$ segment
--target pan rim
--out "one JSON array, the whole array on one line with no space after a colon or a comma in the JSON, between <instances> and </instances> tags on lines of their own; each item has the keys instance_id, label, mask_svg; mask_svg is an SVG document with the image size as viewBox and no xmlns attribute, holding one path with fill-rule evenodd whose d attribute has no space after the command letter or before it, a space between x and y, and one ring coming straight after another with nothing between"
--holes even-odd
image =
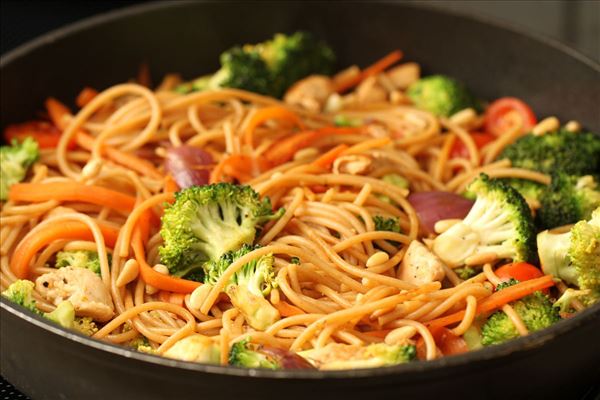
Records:
<instances>
[{"instance_id":1,"label":"pan rim","mask_svg":"<svg viewBox=\"0 0 600 400\"><path fill-rule=\"evenodd\" d=\"M556 337L574 329L593 319L600 317L600 303L583 311L568 320L563 320L549 328L505 343L480 350L430 361L420 361L388 367L335 371L245 369L237 367L204 364L175 360L130 350L124 347L93 339L62 328L2 298L0 302L0 308L40 328L71 340L81 345L150 364L206 373L233 376L272 379L310 379L314 380L383 377L402 374L413 374L463 366L469 364L501 359L511 354L524 354L539 348ZM109 22L153 11L183 6L197 2L180 0L171 2L154 2L126 7L89 17L53 30L31 40L0 56L0 70L22 57L48 44L93 27ZM549 46L569 57L573 58L600 74L600 63L583 53L560 41L535 32L529 32L514 24L478 14L453 10L445 10L430 5L405 1L378 1L377 3L423 10L434 13L462 18L492 26L498 29L521 35L544 45ZM218 1L202 1L199 3L215 3Z\"/></svg>"}]
</instances>

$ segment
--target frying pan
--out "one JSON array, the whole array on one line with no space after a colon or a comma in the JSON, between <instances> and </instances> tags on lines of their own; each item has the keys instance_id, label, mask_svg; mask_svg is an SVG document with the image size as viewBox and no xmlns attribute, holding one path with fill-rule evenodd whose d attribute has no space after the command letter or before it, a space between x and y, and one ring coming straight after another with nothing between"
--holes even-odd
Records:
<instances>
[{"instance_id":1,"label":"frying pan","mask_svg":"<svg viewBox=\"0 0 600 400\"><path fill-rule=\"evenodd\" d=\"M392 49L403 48L406 60L420 61L426 73L435 71L460 78L484 99L510 95L524 99L540 116L557 115L561 120L576 119L591 130L599 131L600 66L562 45L483 20L401 3L200 2L176 2L143 5L92 18L46 35L1 57L1 125L31 118L48 95L71 100L85 84L100 89L134 76L141 61L148 62L156 80L164 73L178 71L188 79L216 69L219 52L234 44L258 42L277 32L291 32L298 29L310 30L329 42L337 52L340 68L354 63L366 65ZM336 399L435 398L488 399L531 398L558 399L578 398L600 375L600 304L546 330L484 350L427 362L417 362L386 368L329 372L252 370L181 362L140 353L68 332L2 299L1 304L1 373L18 388L35 399L271 399L319 398Z\"/></svg>"}]
</instances>

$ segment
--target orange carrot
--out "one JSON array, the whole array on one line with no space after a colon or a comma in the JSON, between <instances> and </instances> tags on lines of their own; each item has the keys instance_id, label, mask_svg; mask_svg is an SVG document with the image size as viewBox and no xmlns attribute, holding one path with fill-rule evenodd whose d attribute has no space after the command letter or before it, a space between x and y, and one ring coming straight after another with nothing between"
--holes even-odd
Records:
<instances>
[{"instance_id":1,"label":"orange carrot","mask_svg":"<svg viewBox=\"0 0 600 400\"><path fill-rule=\"evenodd\" d=\"M385 329L381 330L376 330L364 332L364 334L378 338L383 339L393 330L391 329Z\"/></svg>"},{"instance_id":2,"label":"orange carrot","mask_svg":"<svg viewBox=\"0 0 600 400\"><path fill-rule=\"evenodd\" d=\"M78 95L76 99L76 105L81 108L82 108L86 105L98 95L98 91L90 87L84 87L80 93Z\"/></svg>"},{"instance_id":3,"label":"orange carrot","mask_svg":"<svg viewBox=\"0 0 600 400\"><path fill-rule=\"evenodd\" d=\"M101 151L110 159L116 163L124 166L135 171L154 179L160 180L163 179L163 175L158 171L150 161L141 158L129 153L104 145ZM92 150L94 143L94 138L86 133L79 131L76 136L77 144L81 147L89 151Z\"/></svg>"},{"instance_id":4,"label":"orange carrot","mask_svg":"<svg viewBox=\"0 0 600 400\"><path fill-rule=\"evenodd\" d=\"M305 129L304 123L302 121L296 114L286 108L279 106L271 106L259 109L250 119L244 133L244 143L252 147L254 142L253 137L255 129L266 121L274 119L288 121L299 127L301 129Z\"/></svg>"},{"instance_id":5,"label":"orange carrot","mask_svg":"<svg viewBox=\"0 0 600 400\"><path fill-rule=\"evenodd\" d=\"M324 169L329 169L334 161L346 150L350 147L345 144L341 144L331 149L312 162L312 165L320 167Z\"/></svg>"},{"instance_id":6,"label":"orange carrot","mask_svg":"<svg viewBox=\"0 0 600 400\"><path fill-rule=\"evenodd\" d=\"M184 302L184 294L180 293L176 293L163 290L158 293L158 296L161 301L171 303L179 306L183 306Z\"/></svg>"},{"instance_id":7,"label":"orange carrot","mask_svg":"<svg viewBox=\"0 0 600 400\"><path fill-rule=\"evenodd\" d=\"M165 179L164 192L167 193L174 193L180 190L175 180L170 176L172 175L168 175Z\"/></svg>"},{"instance_id":8,"label":"orange carrot","mask_svg":"<svg viewBox=\"0 0 600 400\"><path fill-rule=\"evenodd\" d=\"M256 175L269 169L271 165L266 158L260 156L258 157L251 157L247 155L236 154L222 159L212 171L210 179L210 183L215 183L223 181L223 175L226 175L236 179L240 182L245 182L252 179Z\"/></svg>"},{"instance_id":9,"label":"orange carrot","mask_svg":"<svg viewBox=\"0 0 600 400\"><path fill-rule=\"evenodd\" d=\"M302 132L295 133L273 144L265 151L264 156L273 166L276 166L282 164L291 160L296 152L301 149L309 146L322 135L316 131L304 131Z\"/></svg>"},{"instance_id":10,"label":"orange carrot","mask_svg":"<svg viewBox=\"0 0 600 400\"><path fill-rule=\"evenodd\" d=\"M20 242L15 249L11 258L10 268L17 277L21 279L26 279L29 275L29 264L31 260L38 251L53 241L66 239L87 240L94 240L92 233L88 226L84 223L79 221L63 221L62 223L50 225L29 238ZM105 240L105 244L109 247L114 247L120 230L114 227L100 223L99 227Z\"/></svg>"},{"instance_id":11,"label":"orange carrot","mask_svg":"<svg viewBox=\"0 0 600 400\"><path fill-rule=\"evenodd\" d=\"M134 208L136 200L134 197L109 189L98 186L86 185L74 182L53 182L51 183L21 183L13 185L10 189L9 194L9 200L17 202L42 202L50 200L65 201L79 201L104 206L125 212L130 211Z\"/></svg>"},{"instance_id":12,"label":"orange carrot","mask_svg":"<svg viewBox=\"0 0 600 400\"><path fill-rule=\"evenodd\" d=\"M142 238L143 234L141 229L137 228L132 237L132 246L135 257L140 267L140 276L147 284L159 289L172 292L185 294L190 293L196 288L200 286L202 283L162 274L152 269L145 259L145 252Z\"/></svg>"},{"instance_id":13,"label":"orange carrot","mask_svg":"<svg viewBox=\"0 0 600 400\"><path fill-rule=\"evenodd\" d=\"M339 93L343 92L357 85L362 81L371 76L377 75L398 61L403 57L403 53L399 50L395 50L363 70L358 75L354 75L349 79L338 84L335 90Z\"/></svg>"},{"instance_id":14,"label":"orange carrot","mask_svg":"<svg viewBox=\"0 0 600 400\"><path fill-rule=\"evenodd\" d=\"M54 98L50 97L46 100L45 105L47 110L50 118L54 124L56 126L60 129L63 130L67 127L68 123L66 117L72 115L70 109L62 103Z\"/></svg>"},{"instance_id":15,"label":"orange carrot","mask_svg":"<svg viewBox=\"0 0 600 400\"><path fill-rule=\"evenodd\" d=\"M275 307L283 317L289 317L291 316L305 314L305 312L299 308L286 302L287 301L280 300L275 306Z\"/></svg>"},{"instance_id":16,"label":"orange carrot","mask_svg":"<svg viewBox=\"0 0 600 400\"><path fill-rule=\"evenodd\" d=\"M496 310L500 308L506 304L519 299L537 291L550 287L554 285L553 276L546 275L542 277L522 282L494 293L480 302L476 311L477 314L484 313ZM461 321L465 315L465 311L461 311L427 322L431 329L442 327Z\"/></svg>"}]
</instances>

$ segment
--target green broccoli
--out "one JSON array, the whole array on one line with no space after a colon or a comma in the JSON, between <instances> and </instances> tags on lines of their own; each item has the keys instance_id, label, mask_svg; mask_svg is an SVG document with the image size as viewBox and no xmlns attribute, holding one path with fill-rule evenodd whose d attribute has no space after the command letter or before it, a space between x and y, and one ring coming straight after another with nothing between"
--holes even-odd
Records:
<instances>
[{"instance_id":1,"label":"green broccoli","mask_svg":"<svg viewBox=\"0 0 600 400\"><path fill-rule=\"evenodd\" d=\"M258 230L266 221L280 217L283 211L273 213L269 199L260 200L259 195L251 187L224 183L203 186L192 186L177 193L175 202L166 208L162 220L161 235L165 243L159 249L161 262L167 266L172 275L181 277L201 268L204 262L210 260L217 261L225 252L237 250L244 244L251 244L254 240Z\"/></svg>"},{"instance_id":2,"label":"green broccoli","mask_svg":"<svg viewBox=\"0 0 600 400\"><path fill-rule=\"evenodd\" d=\"M413 344L391 345L383 343L375 343L367 346L332 343L320 348L303 351L298 354L303 357L320 369L325 369L329 370L336 369L370 368L395 365L413 361L416 357L416 348Z\"/></svg>"},{"instance_id":3,"label":"green broccoli","mask_svg":"<svg viewBox=\"0 0 600 400\"><path fill-rule=\"evenodd\" d=\"M87 336L91 336L99 330L97 326L91 317L76 317L73 304L69 301L62 301L55 309L55 310L49 313L43 313L44 317L65 328L74 330Z\"/></svg>"},{"instance_id":4,"label":"green broccoli","mask_svg":"<svg viewBox=\"0 0 600 400\"><path fill-rule=\"evenodd\" d=\"M56 258L55 267L58 268L69 267L67 266L78 268L86 268L99 275L100 275L101 271L100 263L98 254L96 251L80 250L73 250L71 251L61 251L57 253ZM108 253L109 265L111 261L111 255Z\"/></svg>"},{"instance_id":5,"label":"green broccoli","mask_svg":"<svg viewBox=\"0 0 600 400\"><path fill-rule=\"evenodd\" d=\"M529 134L524 136L505 148L497 159L502 159L506 158L510 160L513 167L517 167L537 171L548 174L561 172L572 175L598 174L600 170L600 137L588 132L574 133L561 129L554 132L550 132L540 136Z\"/></svg>"},{"instance_id":6,"label":"green broccoli","mask_svg":"<svg viewBox=\"0 0 600 400\"><path fill-rule=\"evenodd\" d=\"M536 217L536 223L542 229L548 229L577 222L577 221L589 219L593 210L600 206L600 188L593 176L589 175L581 177L567 175L563 173L555 173L552 178L552 182L548 189L544 192L540 198L540 203L541 207L538 211Z\"/></svg>"},{"instance_id":7,"label":"green broccoli","mask_svg":"<svg viewBox=\"0 0 600 400\"><path fill-rule=\"evenodd\" d=\"M547 186L543 184L525 179L513 178L503 178L502 181L503 181L518 191L526 200L535 201L539 201L545 190L546 190Z\"/></svg>"},{"instance_id":8,"label":"green broccoli","mask_svg":"<svg viewBox=\"0 0 600 400\"><path fill-rule=\"evenodd\" d=\"M28 280L15 280L3 293L2 291L2 296L6 298L10 301L19 305L37 314L42 314L42 312L38 310L36 306L36 302L33 296L33 294L35 283Z\"/></svg>"},{"instance_id":9,"label":"green broccoli","mask_svg":"<svg viewBox=\"0 0 600 400\"><path fill-rule=\"evenodd\" d=\"M225 292L229 297L233 305L241 311L249 324L255 329L264 330L280 318L280 313L263 297L270 293L272 288L276 286L273 266L274 258L269 253L251 261L235 273L225 288ZM221 276L233 262L260 246L245 245L238 250L225 253L216 261L209 261L204 264L205 283L215 284Z\"/></svg>"},{"instance_id":10,"label":"green broccoli","mask_svg":"<svg viewBox=\"0 0 600 400\"><path fill-rule=\"evenodd\" d=\"M229 356L229 364L234 366L250 368L281 369L281 365L271 356L260 351L262 346L256 344L250 343L248 339L246 339L235 343L231 348Z\"/></svg>"},{"instance_id":11,"label":"green broccoli","mask_svg":"<svg viewBox=\"0 0 600 400\"><path fill-rule=\"evenodd\" d=\"M73 304L69 301L62 301L52 312L43 314L48 319L61 326L68 329L74 329L75 314L75 310Z\"/></svg>"},{"instance_id":12,"label":"green broccoli","mask_svg":"<svg viewBox=\"0 0 600 400\"><path fill-rule=\"evenodd\" d=\"M39 157L39 151L38 144L32 137L28 137L20 144L14 139L11 146L0 146L0 201L7 200L10 187L14 184L20 182L25 178L28 169Z\"/></svg>"},{"instance_id":13,"label":"green broccoli","mask_svg":"<svg viewBox=\"0 0 600 400\"><path fill-rule=\"evenodd\" d=\"M128 346L133 348L138 351L146 353L153 354L155 353L155 351L152 347L149 341L145 336L141 335L128 342Z\"/></svg>"},{"instance_id":14,"label":"green broccoli","mask_svg":"<svg viewBox=\"0 0 600 400\"><path fill-rule=\"evenodd\" d=\"M333 71L335 56L331 48L323 42L319 41L310 33L300 31L290 35L276 34L272 40L253 46L244 46L244 49L256 49L265 61L271 71L275 97L281 97L289 87L302 78L313 74L330 75Z\"/></svg>"},{"instance_id":15,"label":"green broccoli","mask_svg":"<svg viewBox=\"0 0 600 400\"><path fill-rule=\"evenodd\" d=\"M343 115L336 115L333 121L335 126L342 127L355 127L363 125L363 121L359 119L353 118Z\"/></svg>"},{"instance_id":16,"label":"green broccoli","mask_svg":"<svg viewBox=\"0 0 600 400\"><path fill-rule=\"evenodd\" d=\"M589 221L579 221L572 227L570 231L562 234L553 234L548 231L544 231L538 234L537 241L539 256L543 271L583 290L589 290L589 292L583 293L580 299L585 305L590 305L600 300L600 208L596 208Z\"/></svg>"},{"instance_id":17,"label":"green broccoli","mask_svg":"<svg viewBox=\"0 0 600 400\"><path fill-rule=\"evenodd\" d=\"M573 311L572 304L574 300L578 300L583 306L588 307L594 304L600 300L600 289L592 290L588 289L582 290L577 290L572 288L568 288L554 303L553 306L559 310L561 314L564 313L568 314Z\"/></svg>"},{"instance_id":18,"label":"green broccoli","mask_svg":"<svg viewBox=\"0 0 600 400\"><path fill-rule=\"evenodd\" d=\"M479 103L463 84L447 76L441 75L434 75L420 79L408 87L406 94L417 107L428 111L439 116L450 116L466 108L480 109Z\"/></svg>"},{"instance_id":19,"label":"green broccoli","mask_svg":"<svg viewBox=\"0 0 600 400\"><path fill-rule=\"evenodd\" d=\"M531 214L526 202L516 190L499 180L490 178L482 173L479 178L470 184L468 190L476 194L476 200L473 206L465 218L434 239L433 250L437 255L451 267L463 266L467 258L477 254L496 252L500 259L509 259L516 262L521 261L535 262L536 258L535 245L535 230Z\"/></svg>"},{"instance_id":20,"label":"green broccoli","mask_svg":"<svg viewBox=\"0 0 600 400\"><path fill-rule=\"evenodd\" d=\"M390 174L383 175L380 179L385 182L403 189L409 189L409 181L401 175L394 173L388 173ZM382 194L377 194L377 197L381 200L386 202L390 204L394 203L390 197Z\"/></svg>"},{"instance_id":21,"label":"green broccoli","mask_svg":"<svg viewBox=\"0 0 600 400\"><path fill-rule=\"evenodd\" d=\"M463 267L454 269L454 271L461 279L466 280L467 280L478 274L478 270L474 268L469 266L468 266Z\"/></svg>"},{"instance_id":22,"label":"green broccoli","mask_svg":"<svg viewBox=\"0 0 600 400\"><path fill-rule=\"evenodd\" d=\"M510 303L525 325L529 332L534 332L548 327L560 320L558 310L554 308L548 296L539 291L514 302ZM485 346L502 343L508 340L520 337L519 333L508 315L502 311L497 311L491 315L482 327L481 331L482 337L482 344ZM501 290L519 282L511 278L511 281L503 283L497 286L496 290Z\"/></svg>"},{"instance_id":23,"label":"green broccoli","mask_svg":"<svg viewBox=\"0 0 600 400\"><path fill-rule=\"evenodd\" d=\"M328 74L332 72L335 59L333 52L326 44L315 39L311 34L303 32L297 32L291 35L276 34L272 40L253 45L236 46L222 53L220 57L221 67L217 72L180 85L175 90L181 93L187 93L191 91L221 88L225 87L236 88L280 98L292 84L300 79L312 74Z\"/></svg>"},{"instance_id":24,"label":"green broccoli","mask_svg":"<svg viewBox=\"0 0 600 400\"><path fill-rule=\"evenodd\" d=\"M380 231L388 231L398 233L402 232L399 221L398 217L384 217L379 215L373 216L373 221L375 226L375 230Z\"/></svg>"}]
</instances>

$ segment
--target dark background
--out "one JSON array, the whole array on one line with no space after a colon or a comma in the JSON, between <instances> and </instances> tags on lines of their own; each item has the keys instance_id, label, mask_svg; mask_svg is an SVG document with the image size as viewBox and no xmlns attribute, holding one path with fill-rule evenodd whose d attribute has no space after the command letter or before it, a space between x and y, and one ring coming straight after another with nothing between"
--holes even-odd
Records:
<instances>
[{"instance_id":1,"label":"dark background","mask_svg":"<svg viewBox=\"0 0 600 400\"><path fill-rule=\"evenodd\" d=\"M465 0L448 1L430 0L417 2L430 6L468 13L483 15L511 23L527 31L538 33L557 39L568 44L596 60L600 60L600 1L596 0ZM6 0L1 3L0 35L1 41L0 51L3 53L43 33L79 19L118 8L143 2L141 1L50 1Z\"/></svg>"}]
</instances>

